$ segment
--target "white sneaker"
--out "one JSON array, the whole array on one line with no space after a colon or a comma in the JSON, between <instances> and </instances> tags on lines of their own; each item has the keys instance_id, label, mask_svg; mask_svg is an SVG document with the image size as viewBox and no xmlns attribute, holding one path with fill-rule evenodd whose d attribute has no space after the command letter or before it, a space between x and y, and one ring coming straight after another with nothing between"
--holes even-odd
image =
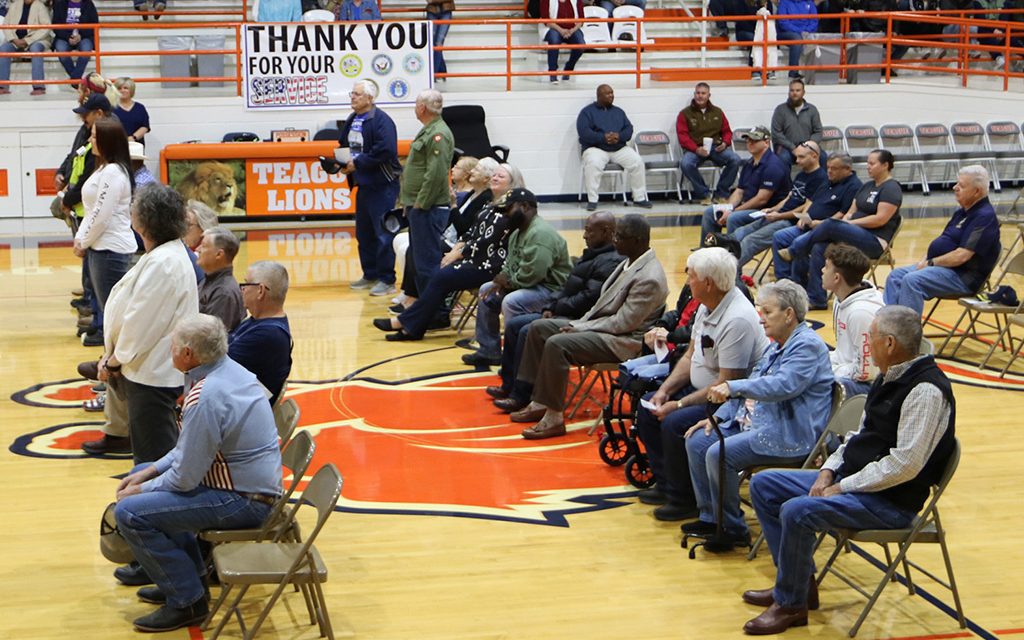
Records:
<instances>
[{"instance_id":1,"label":"white sneaker","mask_svg":"<svg viewBox=\"0 0 1024 640\"><path fill-rule=\"evenodd\" d=\"M1003 70L1005 67L1005 56L999 55L994 61L994 70Z\"/></svg>"},{"instance_id":2,"label":"white sneaker","mask_svg":"<svg viewBox=\"0 0 1024 640\"><path fill-rule=\"evenodd\" d=\"M407 297L403 292L392 298L391 303L394 304L403 304Z\"/></svg>"},{"instance_id":3,"label":"white sneaker","mask_svg":"<svg viewBox=\"0 0 1024 640\"><path fill-rule=\"evenodd\" d=\"M369 296L381 296L394 295L397 291L396 285L382 282L378 282L370 289Z\"/></svg>"}]
</instances>

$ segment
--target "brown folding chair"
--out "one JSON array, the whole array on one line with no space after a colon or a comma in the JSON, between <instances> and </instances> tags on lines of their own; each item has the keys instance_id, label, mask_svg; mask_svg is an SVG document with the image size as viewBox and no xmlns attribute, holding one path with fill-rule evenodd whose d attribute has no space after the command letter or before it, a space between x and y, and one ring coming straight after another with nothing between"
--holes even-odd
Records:
<instances>
[{"instance_id":1,"label":"brown folding chair","mask_svg":"<svg viewBox=\"0 0 1024 640\"><path fill-rule=\"evenodd\" d=\"M286 542L276 537L272 542L241 542L216 546L213 555L222 590L203 625L203 629L207 629L218 611L236 586L240 588L226 609L210 640L217 638L232 615L237 617L246 640L253 639L287 585L301 585L308 588L313 600L313 612L322 636L334 638L322 587L327 578L327 568L313 543L333 511L340 496L343 482L339 472L332 463L320 468L306 488L296 507L289 515L286 530L290 528L302 506L308 504L317 511L316 524L305 542ZM256 584L277 585L252 625L247 631L239 606L249 587Z\"/></svg>"},{"instance_id":2,"label":"brown folding chair","mask_svg":"<svg viewBox=\"0 0 1024 640\"><path fill-rule=\"evenodd\" d=\"M946 533L941 524L937 503L955 472L959 461L961 450L960 441L956 440L953 452L940 479L932 488L932 494L924 509L915 518L908 529L853 530L840 530L834 533L837 538L836 547L816 579L819 585L827 573L831 573L869 599L867 603L849 632L849 637L854 637L887 584L898 580L897 571L902 563L904 571L902 577L911 596L916 592L910 572L912 566L952 592L958 621L961 628L967 628L946 542ZM834 563L842 549L852 542L866 542L879 544L883 547L887 566L884 574L874 591L870 594L835 568ZM912 543L932 543L940 546L948 578L948 583L917 564L907 559L907 553ZM897 545L898 551L895 556L890 555L889 544ZM819 543L826 534L819 536Z\"/></svg>"},{"instance_id":3,"label":"brown folding chair","mask_svg":"<svg viewBox=\"0 0 1024 640\"><path fill-rule=\"evenodd\" d=\"M849 432L858 428L866 399L865 394L857 395L843 399L844 389L839 383L834 383L830 418L821 435L799 468L803 470L819 468L829 456L829 444L833 438L842 438ZM747 556L748 560L753 560L757 555L759 549L764 540L763 531L754 542ZM753 469L744 471L744 476L748 477L753 474Z\"/></svg>"},{"instance_id":4,"label":"brown folding chair","mask_svg":"<svg viewBox=\"0 0 1024 640\"><path fill-rule=\"evenodd\" d=\"M316 449L316 445L308 431L300 431L288 444L282 452L282 466L291 471L291 480L287 485L283 494L275 503L263 526L258 528L245 529L207 530L200 532L199 538L213 544L244 541L259 541L276 537L289 516L285 511L289 501L308 469ZM290 538L297 542L300 538L299 531L291 532Z\"/></svg>"},{"instance_id":5,"label":"brown folding chair","mask_svg":"<svg viewBox=\"0 0 1024 640\"><path fill-rule=\"evenodd\" d=\"M470 291L470 297L469 302L464 305L454 325L457 335L461 335L464 330L471 319L475 318L478 301L479 299L477 291ZM462 300L463 294L467 291L460 291L455 295L454 300L457 304Z\"/></svg>"},{"instance_id":6,"label":"brown folding chair","mask_svg":"<svg viewBox=\"0 0 1024 640\"><path fill-rule=\"evenodd\" d=\"M280 442L280 446L283 450L291 438L297 426L300 416L300 411L298 406L294 399L289 398L276 404L273 408L273 413L279 436Z\"/></svg>"}]
</instances>

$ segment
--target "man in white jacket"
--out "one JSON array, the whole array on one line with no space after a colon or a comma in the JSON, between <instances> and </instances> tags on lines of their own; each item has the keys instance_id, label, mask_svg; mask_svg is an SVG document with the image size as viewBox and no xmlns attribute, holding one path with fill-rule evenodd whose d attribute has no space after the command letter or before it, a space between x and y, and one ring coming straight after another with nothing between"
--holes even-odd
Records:
<instances>
[{"instance_id":1,"label":"man in white jacket","mask_svg":"<svg viewBox=\"0 0 1024 640\"><path fill-rule=\"evenodd\" d=\"M836 346L830 357L836 381L843 385L847 397L868 392L878 371L872 358L868 333L875 315L884 305L882 293L863 278L870 266L868 257L858 249L847 244L837 243L829 246L825 253L825 265L822 272L822 282L824 289L834 295L833 312Z\"/></svg>"}]
</instances>

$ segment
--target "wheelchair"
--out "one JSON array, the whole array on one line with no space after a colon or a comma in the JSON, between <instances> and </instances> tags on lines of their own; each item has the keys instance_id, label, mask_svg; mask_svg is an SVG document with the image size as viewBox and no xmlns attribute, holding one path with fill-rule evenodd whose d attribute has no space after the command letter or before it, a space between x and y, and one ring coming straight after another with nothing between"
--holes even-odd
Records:
<instances>
[{"instance_id":1,"label":"wheelchair","mask_svg":"<svg viewBox=\"0 0 1024 640\"><path fill-rule=\"evenodd\" d=\"M646 453L637 435L636 416L642 396L659 388L664 379L635 377L620 367L619 377L611 384L608 403L602 410L602 418L606 433L600 438L598 452L601 459L610 466L623 466L626 479L631 485L639 489L647 489L655 483Z\"/></svg>"}]
</instances>

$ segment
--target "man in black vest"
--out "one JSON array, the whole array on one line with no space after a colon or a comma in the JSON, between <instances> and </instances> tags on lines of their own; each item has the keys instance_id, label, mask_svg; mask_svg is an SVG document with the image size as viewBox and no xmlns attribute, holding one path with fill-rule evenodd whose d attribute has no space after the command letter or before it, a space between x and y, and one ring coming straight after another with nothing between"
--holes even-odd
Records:
<instances>
[{"instance_id":1,"label":"man in black vest","mask_svg":"<svg viewBox=\"0 0 1024 640\"><path fill-rule=\"evenodd\" d=\"M820 471L766 471L754 475L749 491L778 572L774 588L744 592L743 601L768 608L760 615L744 624L744 632L753 635L769 635L807 624L807 611L818 607L818 595L814 575L813 553L817 532L838 529L882 529L907 527L929 496L930 488L940 477L954 448L955 403L950 383L931 356L918 354L922 335L918 311L895 305L881 308L869 331L870 349L880 372L869 393L860 427L825 463Z\"/></svg>"}]
</instances>

